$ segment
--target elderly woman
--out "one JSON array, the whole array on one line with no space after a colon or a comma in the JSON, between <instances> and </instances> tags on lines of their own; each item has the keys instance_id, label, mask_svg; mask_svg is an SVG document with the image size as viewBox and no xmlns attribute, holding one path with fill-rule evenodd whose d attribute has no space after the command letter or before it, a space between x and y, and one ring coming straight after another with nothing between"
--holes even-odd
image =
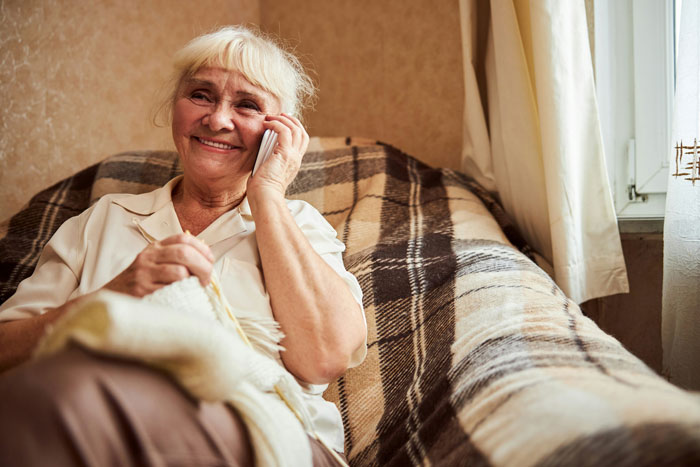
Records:
<instances>
[{"instance_id":1,"label":"elderly woman","mask_svg":"<svg viewBox=\"0 0 700 467\"><path fill-rule=\"evenodd\" d=\"M281 362L306 390L305 400L319 436L337 451L343 451L342 422L335 406L320 398L325 385L364 358L366 333L359 284L344 268L341 255L344 248L332 228L314 208L302 202L285 200L285 190L297 173L309 138L298 117L304 100L313 93L313 86L296 59L270 40L241 27L227 27L193 40L176 55L174 89L169 104L173 137L184 173L150 194L105 196L87 211L63 224L46 246L34 274L20 285L16 293L0 309L0 368L15 367L0 377L0 458L36 464L88 463L205 464L251 463L251 453L245 430L235 412L223 404L194 403L162 374L137 363L102 357L74 348L42 360L26 362L47 327L79 302L104 289L140 297L192 275L205 286L215 271L228 301L244 312L274 317L283 332ZM276 131L278 139L272 155L251 175L264 130ZM326 453L314 439L311 444L315 463L323 463ZM31 449L31 440L39 441L41 448Z\"/></svg>"}]
</instances>

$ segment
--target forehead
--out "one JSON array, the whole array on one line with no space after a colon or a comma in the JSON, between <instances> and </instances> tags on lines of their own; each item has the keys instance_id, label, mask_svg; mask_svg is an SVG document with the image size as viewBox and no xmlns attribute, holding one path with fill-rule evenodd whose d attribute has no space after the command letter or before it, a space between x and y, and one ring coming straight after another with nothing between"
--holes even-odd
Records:
<instances>
[{"instance_id":1,"label":"forehead","mask_svg":"<svg viewBox=\"0 0 700 467\"><path fill-rule=\"evenodd\" d=\"M216 67L202 67L193 74L184 78L181 84L186 87L200 86L211 88L216 91L225 95L225 97L244 96L254 98L271 106L279 107L279 99L269 92L249 82L242 73L236 70L232 70Z\"/></svg>"}]
</instances>

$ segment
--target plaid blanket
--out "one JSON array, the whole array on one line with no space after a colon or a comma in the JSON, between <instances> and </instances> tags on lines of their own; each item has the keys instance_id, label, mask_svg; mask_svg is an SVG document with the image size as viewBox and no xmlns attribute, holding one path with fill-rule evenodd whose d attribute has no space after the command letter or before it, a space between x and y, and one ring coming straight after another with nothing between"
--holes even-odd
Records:
<instances>
[{"instance_id":1,"label":"plaid blanket","mask_svg":"<svg viewBox=\"0 0 700 467\"><path fill-rule=\"evenodd\" d=\"M470 179L455 171L430 168L389 146L361 139L314 139L288 195L315 205L336 229L346 245L345 263L362 285L369 333L367 360L331 385L325 395L339 406L346 429L346 453L352 465L639 465L700 465L700 403L697 397L667 383L589 320L529 258L529 251L497 203ZM0 226L1 290L3 301L32 269L44 243L61 222L107 192L141 192L162 185L179 171L174 153L150 152L116 155L37 195L26 209Z\"/></svg>"}]
</instances>

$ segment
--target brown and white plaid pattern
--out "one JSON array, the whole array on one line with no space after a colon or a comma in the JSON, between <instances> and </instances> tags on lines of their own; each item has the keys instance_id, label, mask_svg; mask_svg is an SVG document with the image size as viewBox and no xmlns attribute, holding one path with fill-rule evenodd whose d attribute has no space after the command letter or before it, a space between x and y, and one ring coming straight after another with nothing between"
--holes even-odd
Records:
<instances>
[{"instance_id":1,"label":"brown and white plaid pattern","mask_svg":"<svg viewBox=\"0 0 700 467\"><path fill-rule=\"evenodd\" d=\"M697 398L666 383L586 317L530 259L526 247L496 201L471 180L454 171L430 168L388 146L363 139L314 139L289 196L309 201L325 215L347 246L345 263L362 285L369 333L367 360L330 386L325 396L339 405L346 429L346 452L353 465L700 465L700 405ZM60 223L106 192L142 192L162 185L179 171L174 153L147 153L117 154L38 195L27 208L5 224L0 246L3 301L33 267L41 247Z\"/></svg>"}]
</instances>

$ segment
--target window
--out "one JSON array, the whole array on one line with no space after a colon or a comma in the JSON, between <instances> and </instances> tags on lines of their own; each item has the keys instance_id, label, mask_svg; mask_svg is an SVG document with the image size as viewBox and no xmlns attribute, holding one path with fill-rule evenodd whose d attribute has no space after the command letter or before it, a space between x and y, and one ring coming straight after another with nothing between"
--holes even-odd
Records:
<instances>
[{"instance_id":1,"label":"window","mask_svg":"<svg viewBox=\"0 0 700 467\"><path fill-rule=\"evenodd\" d=\"M594 60L596 83L606 160L618 218L663 218L671 141L674 70L675 19L674 0L594 0Z\"/></svg>"}]
</instances>

